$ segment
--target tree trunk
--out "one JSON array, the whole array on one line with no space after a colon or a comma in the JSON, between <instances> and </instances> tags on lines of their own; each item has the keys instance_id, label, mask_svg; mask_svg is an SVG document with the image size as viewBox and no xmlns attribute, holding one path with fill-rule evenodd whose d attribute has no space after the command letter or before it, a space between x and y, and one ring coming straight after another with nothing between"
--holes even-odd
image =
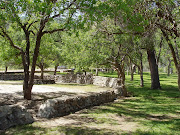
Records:
<instances>
[{"instance_id":1,"label":"tree trunk","mask_svg":"<svg viewBox=\"0 0 180 135\"><path fill-rule=\"evenodd\" d=\"M117 82L118 86L120 86L122 91L120 92L122 92L122 96L128 97L127 96L127 90L125 86L125 72L122 72L121 69L116 68L118 69L116 69L118 73L118 81Z\"/></svg>"},{"instance_id":2,"label":"tree trunk","mask_svg":"<svg viewBox=\"0 0 180 135\"><path fill-rule=\"evenodd\" d=\"M140 78L141 82L140 80L140 86L143 87L144 87L143 73L143 67L142 56L142 52L141 54L141 60L139 70L140 74Z\"/></svg>"},{"instance_id":3,"label":"tree trunk","mask_svg":"<svg viewBox=\"0 0 180 135\"><path fill-rule=\"evenodd\" d=\"M58 65L55 65L54 75L56 75L58 66L60 64L56 64Z\"/></svg>"},{"instance_id":4,"label":"tree trunk","mask_svg":"<svg viewBox=\"0 0 180 135\"><path fill-rule=\"evenodd\" d=\"M5 73L7 73L7 71L8 67L6 65L5 69Z\"/></svg>"},{"instance_id":5,"label":"tree trunk","mask_svg":"<svg viewBox=\"0 0 180 135\"><path fill-rule=\"evenodd\" d=\"M31 99L31 95L28 90L29 76L29 66L25 65L24 68L24 76L23 87L24 99L26 99L30 100Z\"/></svg>"},{"instance_id":6,"label":"tree trunk","mask_svg":"<svg viewBox=\"0 0 180 135\"><path fill-rule=\"evenodd\" d=\"M149 64L151 75L151 89L161 89L160 84L159 77L158 66L156 62L155 52L154 48L153 50L147 50Z\"/></svg>"},{"instance_id":7,"label":"tree trunk","mask_svg":"<svg viewBox=\"0 0 180 135\"><path fill-rule=\"evenodd\" d=\"M162 32L164 37L165 37L166 40L171 51L171 52L175 66L178 74L178 88L180 91L180 67L179 58L176 54L175 50L171 42L167 33L162 29L161 30Z\"/></svg>"},{"instance_id":8,"label":"tree trunk","mask_svg":"<svg viewBox=\"0 0 180 135\"><path fill-rule=\"evenodd\" d=\"M143 87L144 87L143 72L143 70L141 69L139 69L140 73L140 86Z\"/></svg>"},{"instance_id":9,"label":"tree trunk","mask_svg":"<svg viewBox=\"0 0 180 135\"><path fill-rule=\"evenodd\" d=\"M40 77L42 81L44 78L44 67L42 65L40 69L41 69L41 77Z\"/></svg>"},{"instance_id":10,"label":"tree trunk","mask_svg":"<svg viewBox=\"0 0 180 135\"><path fill-rule=\"evenodd\" d=\"M179 66L178 73L178 88L180 91L180 68Z\"/></svg>"},{"instance_id":11,"label":"tree trunk","mask_svg":"<svg viewBox=\"0 0 180 135\"><path fill-rule=\"evenodd\" d=\"M167 75L169 76L170 74L171 62L170 58L168 58L168 71Z\"/></svg>"},{"instance_id":12,"label":"tree trunk","mask_svg":"<svg viewBox=\"0 0 180 135\"><path fill-rule=\"evenodd\" d=\"M119 87L121 87L122 96L123 96L127 97L128 93L127 95L127 90L125 86L125 72L123 63L119 64L117 59L116 61L115 59L114 64L114 66L118 74L118 78L117 83Z\"/></svg>"},{"instance_id":13,"label":"tree trunk","mask_svg":"<svg viewBox=\"0 0 180 135\"><path fill-rule=\"evenodd\" d=\"M135 68L134 64L131 64L130 68L131 72L131 81L135 80L134 79L134 76Z\"/></svg>"},{"instance_id":14,"label":"tree trunk","mask_svg":"<svg viewBox=\"0 0 180 135\"><path fill-rule=\"evenodd\" d=\"M37 59L39 54L39 50L41 41L41 39L43 35L40 31L37 35L36 40L36 45L34 51L33 59L32 64L30 77L29 82L28 89L26 89L27 93L26 91L27 94L26 99L31 100L31 96L32 88L34 84L34 77L36 65Z\"/></svg>"},{"instance_id":15,"label":"tree trunk","mask_svg":"<svg viewBox=\"0 0 180 135\"><path fill-rule=\"evenodd\" d=\"M30 45L30 41L29 37L30 35L28 31L24 30L26 37L26 50L25 52L21 52L23 64L24 70L24 76L23 87L24 99L30 100L31 98L31 92L28 91L29 85L29 72L30 58L29 53Z\"/></svg>"},{"instance_id":16,"label":"tree trunk","mask_svg":"<svg viewBox=\"0 0 180 135\"><path fill-rule=\"evenodd\" d=\"M96 68L96 74L94 75L98 76L98 68Z\"/></svg>"}]
</instances>

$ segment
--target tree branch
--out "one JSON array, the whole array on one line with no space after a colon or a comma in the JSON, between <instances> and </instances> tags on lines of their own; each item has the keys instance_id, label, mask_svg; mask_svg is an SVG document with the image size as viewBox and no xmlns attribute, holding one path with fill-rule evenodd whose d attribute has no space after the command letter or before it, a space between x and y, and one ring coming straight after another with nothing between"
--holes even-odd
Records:
<instances>
[{"instance_id":1,"label":"tree branch","mask_svg":"<svg viewBox=\"0 0 180 135\"><path fill-rule=\"evenodd\" d=\"M62 12L70 8L77 0L73 0L73 2L72 2L65 8L60 11L61 12ZM52 19L60 16L62 14L60 13L58 14L57 14L49 18L53 18Z\"/></svg>"},{"instance_id":2,"label":"tree branch","mask_svg":"<svg viewBox=\"0 0 180 135\"><path fill-rule=\"evenodd\" d=\"M0 25L0 29L1 29L4 36L7 40L9 40L11 46L21 51L22 53L23 51L24 50L20 47L14 44L11 38L10 37Z\"/></svg>"},{"instance_id":3,"label":"tree branch","mask_svg":"<svg viewBox=\"0 0 180 135\"><path fill-rule=\"evenodd\" d=\"M60 31L64 31L65 29L66 28L62 28L60 29L56 29L48 31L43 31L43 34L48 34L46 33L52 34L52 33Z\"/></svg>"},{"instance_id":4,"label":"tree branch","mask_svg":"<svg viewBox=\"0 0 180 135\"><path fill-rule=\"evenodd\" d=\"M30 30L29 32L33 34L35 37L35 35L34 31Z\"/></svg>"},{"instance_id":5,"label":"tree branch","mask_svg":"<svg viewBox=\"0 0 180 135\"><path fill-rule=\"evenodd\" d=\"M31 23L30 23L28 27L27 26L27 30L29 30L29 28L35 23L39 21L35 21Z\"/></svg>"},{"instance_id":6,"label":"tree branch","mask_svg":"<svg viewBox=\"0 0 180 135\"><path fill-rule=\"evenodd\" d=\"M160 29L163 29L167 31L172 32L178 37L179 37L180 33L179 35L178 31L174 28L171 29L166 27L166 26L156 23L154 23L158 26L159 26Z\"/></svg>"}]
</instances>

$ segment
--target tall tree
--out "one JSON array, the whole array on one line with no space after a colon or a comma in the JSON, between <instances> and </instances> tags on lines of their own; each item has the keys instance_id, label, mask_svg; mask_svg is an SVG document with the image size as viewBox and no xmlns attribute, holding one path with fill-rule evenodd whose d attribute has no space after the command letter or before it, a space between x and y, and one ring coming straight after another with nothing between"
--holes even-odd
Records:
<instances>
[{"instance_id":1,"label":"tall tree","mask_svg":"<svg viewBox=\"0 0 180 135\"><path fill-rule=\"evenodd\" d=\"M179 42L180 33L179 29L180 27L179 23L180 15L180 5L179 1L174 1L170 0L166 2L162 1L156 1L157 9L157 16L158 20L156 23L157 27L161 28L162 34L166 40L170 49L173 59L175 66L177 70L178 76L178 87L180 91L180 58L179 51L178 51L180 47L179 44L180 40Z\"/></svg>"},{"instance_id":2,"label":"tall tree","mask_svg":"<svg viewBox=\"0 0 180 135\"><path fill-rule=\"evenodd\" d=\"M31 98L31 93L33 85L35 69L42 37L47 34L51 34L55 32L68 30L73 24L74 27L78 23L72 23L75 19L79 19L75 15L79 14L81 9L83 10L90 11L93 7L96 1L86 0L80 1L82 0L65 0L61 1L41 0L43 1L37 0L33 0L31 1L27 0L23 0L15 1L17 0L8 1L2 0L4 1L0 1L0 35L8 40L11 46L17 49L21 52L24 70L24 81L23 86L24 98L30 100ZM15 29L23 30L24 36L25 42L26 42L24 47L15 43L12 38L9 34L9 26L16 21ZM30 55L31 39L30 41L31 36L34 36L35 44L33 56L31 63L30 61ZM58 20L59 24L49 28L50 25L53 25L53 22ZM31 71L29 74L29 70L30 62L31 64ZM80 20L79 23L80 25Z\"/></svg>"}]
</instances>

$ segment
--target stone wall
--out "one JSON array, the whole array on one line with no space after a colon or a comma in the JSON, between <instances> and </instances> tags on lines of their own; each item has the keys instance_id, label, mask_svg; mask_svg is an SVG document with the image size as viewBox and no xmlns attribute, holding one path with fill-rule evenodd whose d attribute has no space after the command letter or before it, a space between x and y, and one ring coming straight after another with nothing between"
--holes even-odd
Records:
<instances>
[{"instance_id":1,"label":"stone wall","mask_svg":"<svg viewBox=\"0 0 180 135\"><path fill-rule=\"evenodd\" d=\"M93 85L99 85L97 86L107 87L116 88L117 86L117 78L104 77L98 76L93 76Z\"/></svg>"},{"instance_id":2,"label":"stone wall","mask_svg":"<svg viewBox=\"0 0 180 135\"><path fill-rule=\"evenodd\" d=\"M44 80L40 79L35 79L34 82L34 84L55 84L55 80L50 80L48 79L49 80L42 79Z\"/></svg>"},{"instance_id":3,"label":"stone wall","mask_svg":"<svg viewBox=\"0 0 180 135\"><path fill-rule=\"evenodd\" d=\"M0 80L24 80L24 74L22 73L18 73L14 72L12 73L0 73ZM54 81L54 76L45 76L45 78L49 78L47 79L52 78L53 78ZM35 75L34 79L40 79L40 76Z\"/></svg>"},{"instance_id":4,"label":"stone wall","mask_svg":"<svg viewBox=\"0 0 180 135\"><path fill-rule=\"evenodd\" d=\"M91 74L87 75L71 74L67 74L63 75L56 75L55 77L55 81L59 83L71 83L86 84L91 84L100 86L104 87L108 87L115 88L117 87L117 78L104 77L98 76L94 76Z\"/></svg>"},{"instance_id":5,"label":"stone wall","mask_svg":"<svg viewBox=\"0 0 180 135\"><path fill-rule=\"evenodd\" d=\"M65 74L63 75L56 75L55 77L55 81L61 83L76 83L77 77L77 75L75 74Z\"/></svg>"},{"instance_id":6,"label":"stone wall","mask_svg":"<svg viewBox=\"0 0 180 135\"><path fill-rule=\"evenodd\" d=\"M66 96L64 97L52 99L48 99L45 103L41 105L39 109L38 114L37 116L45 118L50 118L62 116L72 113L85 108L92 106L100 105L101 104L114 101L117 97L117 94L113 91L103 91L105 92L96 93L92 93L84 95L75 96L71 97Z\"/></svg>"},{"instance_id":7,"label":"stone wall","mask_svg":"<svg viewBox=\"0 0 180 135\"><path fill-rule=\"evenodd\" d=\"M90 84L106 87L110 87L115 88L117 85L117 78L104 77L98 76L94 76L91 74L86 75L74 74L66 74L64 75L55 75L57 76L52 75L44 76L44 80L50 80L51 80L50 82L52 81L55 80L55 82L62 83L71 83L86 84ZM1 72L0 76L0 80L22 80L24 79L24 75L22 74L2 74ZM44 84L43 82L37 81L36 80L40 79L40 76L35 75L35 84ZM49 83L48 81L45 82L46 85L46 82Z\"/></svg>"},{"instance_id":8,"label":"stone wall","mask_svg":"<svg viewBox=\"0 0 180 135\"><path fill-rule=\"evenodd\" d=\"M28 112L27 111L23 106L15 105L6 105L4 106L0 106L0 130L4 130L13 126L20 125L29 124L34 122L34 120L30 113Z\"/></svg>"},{"instance_id":9,"label":"stone wall","mask_svg":"<svg viewBox=\"0 0 180 135\"><path fill-rule=\"evenodd\" d=\"M77 74L66 74L64 75L56 75L55 77L55 81L61 83L71 83L86 84L93 84L93 75L89 74L90 75L85 75L81 74L83 75Z\"/></svg>"},{"instance_id":10,"label":"stone wall","mask_svg":"<svg viewBox=\"0 0 180 135\"><path fill-rule=\"evenodd\" d=\"M24 79L24 75L20 74L2 74L1 72L0 76L0 80L23 80Z\"/></svg>"}]
</instances>

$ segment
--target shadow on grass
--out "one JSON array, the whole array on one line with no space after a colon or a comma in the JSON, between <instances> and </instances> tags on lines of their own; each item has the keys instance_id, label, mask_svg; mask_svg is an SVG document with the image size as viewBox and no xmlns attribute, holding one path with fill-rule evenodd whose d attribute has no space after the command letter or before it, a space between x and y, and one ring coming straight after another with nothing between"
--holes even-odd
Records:
<instances>
[{"instance_id":1,"label":"shadow on grass","mask_svg":"<svg viewBox=\"0 0 180 135\"><path fill-rule=\"evenodd\" d=\"M133 96L140 97L152 97L163 96L171 98L180 98L180 93L178 89L178 88L173 85L167 85L163 84L161 89L160 90L158 89L153 90L148 86L147 85L144 87L143 88L139 86L140 87L134 87L134 84L130 85L128 85L128 91L134 94L133 95Z\"/></svg>"},{"instance_id":2,"label":"shadow on grass","mask_svg":"<svg viewBox=\"0 0 180 135\"><path fill-rule=\"evenodd\" d=\"M35 127L31 125L27 125L23 126L18 126L7 131L1 133L1 135L117 135L119 134L112 131L105 129L103 131L95 128L90 128L82 126L77 127L69 126L60 126L52 128L49 128Z\"/></svg>"}]
</instances>

